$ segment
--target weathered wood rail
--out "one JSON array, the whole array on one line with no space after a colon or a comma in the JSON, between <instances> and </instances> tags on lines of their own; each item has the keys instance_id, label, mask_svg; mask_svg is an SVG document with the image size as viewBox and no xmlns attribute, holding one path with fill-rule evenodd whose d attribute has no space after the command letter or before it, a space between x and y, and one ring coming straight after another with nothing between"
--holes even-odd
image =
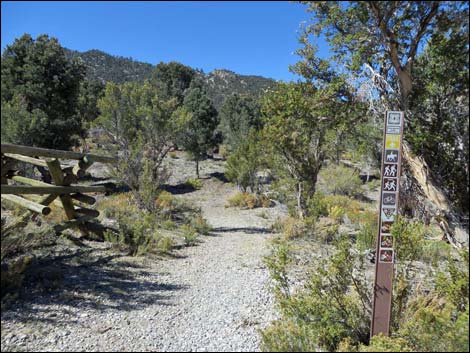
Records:
<instances>
[{"instance_id":1,"label":"weathered wood rail","mask_svg":"<svg viewBox=\"0 0 470 353\"><path fill-rule=\"evenodd\" d=\"M41 148L9 144L1 144L1 200L8 200L28 210L15 222L4 229L4 233L25 223L28 219L32 212L46 216L51 212L50 204L54 203L63 209L67 217L68 221L60 226L61 230L71 226L78 226L82 233L87 233L90 220L99 216L99 211L88 208L82 204L93 205L96 201L94 197L85 193L98 193L107 191L106 186L97 186L77 185L79 179L84 177L87 169L95 162L106 163L113 163L116 158L91 154ZM18 162L28 163L46 170L50 173L52 184L19 175L19 170L14 168ZM60 159L77 161L75 165L71 166L61 163ZM74 204L75 200L80 204Z\"/></svg>"}]
</instances>

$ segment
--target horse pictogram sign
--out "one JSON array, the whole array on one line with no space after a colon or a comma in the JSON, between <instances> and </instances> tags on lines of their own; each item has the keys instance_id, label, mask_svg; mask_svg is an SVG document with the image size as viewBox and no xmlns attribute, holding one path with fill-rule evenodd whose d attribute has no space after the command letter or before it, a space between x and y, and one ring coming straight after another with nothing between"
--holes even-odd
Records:
<instances>
[{"instance_id":1,"label":"horse pictogram sign","mask_svg":"<svg viewBox=\"0 0 470 353\"><path fill-rule=\"evenodd\" d=\"M401 161L401 153L404 119L404 113L399 111L388 111L385 115L383 146L382 169L382 179L380 195L379 227L377 237L376 264L373 309L373 313L371 323L371 336L381 333L388 336L389 334L391 310L393 267L395 259L394 244L394 237L392 233L393 224L395 222L398 209L399 185Z\"/></svg>"}]
</instances>

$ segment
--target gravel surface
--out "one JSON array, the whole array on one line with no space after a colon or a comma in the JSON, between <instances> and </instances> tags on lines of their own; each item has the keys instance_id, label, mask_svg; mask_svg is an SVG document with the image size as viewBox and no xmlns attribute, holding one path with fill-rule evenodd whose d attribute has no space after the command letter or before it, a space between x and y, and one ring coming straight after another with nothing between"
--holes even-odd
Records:
<instances>
[{"instance_id":1,"label":"gravel surface","mask_svg":"<svg viewBox=\"0 0 470 353\"><path fill-rule=\"evenodd\" d=\"M213 235L201 237L201 242L195 246L177 250L172 257L160 259L150 258L133 258L114 252L107 243L85 242L85 246L70 247L70 254L57 257L42 269L44 286L48 291L27 288L24 298L2 311L1 324L1 351L259 351L259 330L276 318L269 286L269 275L261 260L269 251L268 241L272 236L268 228L275 218L286 212L279 206L267 209L241 210L223 207L227 197L237 192L234 187L219 180L220 165L207 163L203 189L176 196L189 199L201 207L205 217L214 228Z\"/></svg>"}]
</instances>

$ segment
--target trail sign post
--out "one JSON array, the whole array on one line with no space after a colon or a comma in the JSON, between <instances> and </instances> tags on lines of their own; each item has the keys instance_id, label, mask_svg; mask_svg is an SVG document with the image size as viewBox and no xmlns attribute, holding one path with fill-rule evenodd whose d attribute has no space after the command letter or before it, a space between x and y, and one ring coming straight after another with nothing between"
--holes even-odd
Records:
<instances>
[{"instance_id":1,"label":"trail sign post","mask_svg":"<svg viewBox=\"0 0 470 353\"><path fill-rule=\"evenodd\" d=\"M382 156L381 181L378 236L377 236L376 259L374 291L373 310L371 325L371 337L377 334L381 333L387 337L389 334L391 313L393 270L395 258L394 243L393 237L390 233L390 228L395 221L398 213L399 186L404 119L404 113L400 111L387 111L385 115L384 132L384 144Z\"/></svg>"}]
</instances>

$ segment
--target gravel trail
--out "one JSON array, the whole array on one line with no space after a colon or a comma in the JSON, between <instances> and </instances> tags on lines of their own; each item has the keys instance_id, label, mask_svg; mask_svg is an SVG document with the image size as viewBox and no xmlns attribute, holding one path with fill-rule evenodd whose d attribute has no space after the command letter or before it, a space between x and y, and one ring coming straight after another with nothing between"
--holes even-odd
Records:
<instances>
[{"instance_id":1,"label":"gravel trail","mask_svg":"<svg viewBox=\"0 0 470 353\"><path fill-rule=\"evenodd\" d=\"M46 275L44 281L53 288L49 293L30 291L24 299L2 312L1 351L259 351L259 330L276 317L272 297L269 291L269 275L262 262L262 257L270 252L267 242L271 235L268 228L274 218L283 212L277 207L253 210L241 210L223 207L227 196L236 192L233 187L218 180L206 179L201 190L177 196L186 198L201 206L204 216L215 230L212 235L203 237L198 245L177 250L173 257L161 259L133 258L113 253L107 244L87 242L87 247L80 247L81 256L63 256L63 261L55 259L50 265L50 274L60 268L60 285L54 288L54 276Z\"/></svg>"}]
</instances>

